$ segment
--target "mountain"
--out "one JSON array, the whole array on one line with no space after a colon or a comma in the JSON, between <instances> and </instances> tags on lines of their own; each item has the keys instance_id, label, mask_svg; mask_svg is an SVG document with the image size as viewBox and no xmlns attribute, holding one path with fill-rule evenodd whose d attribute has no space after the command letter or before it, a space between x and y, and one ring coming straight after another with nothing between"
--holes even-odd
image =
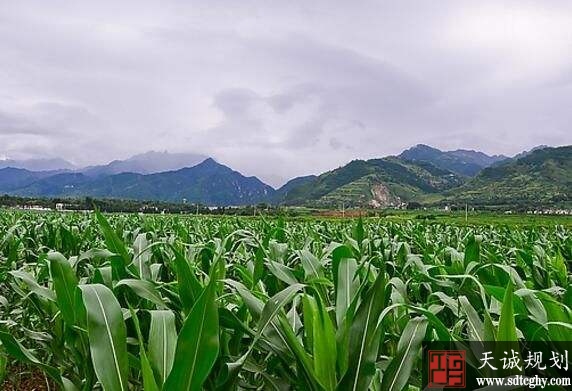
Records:
<instances>
[{"instance_id":1,"label":"mountain","mask_svg":"<svg viewBox=\"0 0 572 391\"><path fill-rule=\"evenodd\" d=\"M178 170L183 168L195 166L205 160L207 156L189 153L175 153L150 151L142 154L135 155L125 160L115 160L106 165L92 166L79 171L89 176L94 176L111 175L123 173L151 174L155 173Z\"/></svg>"},{"instance_id":2,"label":"mountain","mask_svg":"<svg viewBox=\"0 0 572 391\"><path fill-rule=\"evenodd\" d=\"M317 176L313 175L295 178L276 190L254 177L247 177L208 157L197 164L193 161L198 155L151 152L84 171L35 171L18 168L0 168L0 194L41 197L85 197L186 202L220 206L257 204L261 201L276 204L334 208L345 207L390 207L412 202L428 205L446 205L497 206L503 208L534 208L558 205L572 206L572 146L554 148L541 146L512 158L489 156L480 152L461 150L444 152L424 145L418 145L396 156L367 160L355 160L343 166ZM114 173L126 169L145 172L163 169L172 164L193 166L155 173L126 172ZM474 178L467 175L478 171Z\"/></svg>"},{"instance_id":3,"label":"mountain","mask_svg":"<svg viewBox=\"0 0 572 391\"><path fill-rule=\"evenodd\" d=\"M53 158L49 159L39 159L17 160L8 159L4 160L0 160L0 169L7 168L13 168L24 169L30 171L45 171L68 170L72 170L76 168L72 163L63 159L59 158Z\"/></svg>"},{"instance_id":4,"label":"mountain","mask_svg":"<svg viewBox=\"0 0 572 391\"><path fill-rule=\"evenodd\" d=\"M59 197L66 197L78 195L80 194L76 191L82 186L90 182L90 178L84 175L84 174L72 172L73 173L58 173L40 178L24 186L5 192L8 194L21 196L46 197L52 198Z\"/></svg>"},{"instance_id":5,"label":"mountain","mask_svg":"<svg viewBox=\"0 0 572 391\"><path fill-rule=\"evenodd\" d=\"M8 167L0 169L0 193L4 192L4 194L13 190L27 186L43 178L48 177L54 174L54 172L40 171L42 172L34 172L24 169Z\"/></svg>"},{"instance_id":6,"label":"mountain","mask_svg":"<svg viewBox=\"0 0 572 391\"><path fill-rule=\"evenodd\" d=\"M524 151L519 153L511 158L516 160L526 156L537 150L545 149L550 147L547 145L539 145L527 151Z\"/></svg>"},{"instance_id":7,"label":"mountain","mask_svg":"<svg viewBox=\"0 0 572 391\"><path fill-rule=\"evenodd\" d=\"M354 206L361 206L382 207L395 206L405 202L438 193L459 185L464 181L461 177L449 171L441 169L423 161L415 162L393 157L388 157L383 159L361 160L355 160L342 167L325 173L296 187L291 188L286 194L282 202L288 205L309 205L325 207Z\"/></svg>"},{"instance_id":8,"label":"mountain","mask_svg":"<svg viewBox=\"0 0 572 391\"><path fill-rule=\"evenodd\" d=\"M283 201L291 190L297 188L313 181L318 177L315 175L309 175L305 176L297 177L288 181L288 182L276 190L273 195L271 201L273 203L279 203Z\"/></svg>"},{"instance_id":9,"label":"mountain","mask_svg":"<svg viewBox=\"0 0 572 391\"><path fill-rule=\"evenodd\" d=\"M255 177L247 177L209 158L193 167L147 175L132 173L125 173L110 175L91 176L83 173L64 173L42 178L8 192L15 195L26 196L61 197L79 197L88 196L100 198L114 198L144 200L154 200L176 202L198 202L209 205L244 205L257 203L265 200L273 195L275 189L265 184Z\"/></svg>"},{"instance_id":10,"label":"mountain","mask_svg":"<svg viewBox=\"0 0 572 391\"><path fill-rule=\"evenodd\" d=\"M572 202L572 146L561 147L537 149L518 159L512 159L494 166L486 168L473 179L464 185L447 193L447 199L453 202L467 203L473 206L486 205L492 205L512 207L521 206L545 206Z\"/></svg>"},{"instance_id":11,"label":"mountain","mask_svg":"<svg viewBox=\"0 0 572 391\"><path fill-rule=\"evenodd\" d=\"M421 161L428 162L438 167L466 177L473 177L484 168L488 167L500 161L507 159L505 155L496 155L490 156L482 152L477 151L460 149L452 151L443 151L423 144L419 144L402 152L399 156L400 158L412 161Z\"/></svg>"}]
</instances>

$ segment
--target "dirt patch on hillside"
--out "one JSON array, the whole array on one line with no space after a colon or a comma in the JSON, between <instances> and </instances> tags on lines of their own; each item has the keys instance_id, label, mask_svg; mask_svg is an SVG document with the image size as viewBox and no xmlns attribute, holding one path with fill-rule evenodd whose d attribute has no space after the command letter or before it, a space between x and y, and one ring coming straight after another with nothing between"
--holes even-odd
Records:
<instances>
[{"instance_id":1,"label":"dirt patch on hillside","mask_svg":"<svg viewBox=\"0 0 572 391\"><path fill-rule=\"evenodd\" d=\"M388 187L381 183L372 185L371 190L372 198L369 205L375 208L383 208L396 205L400 203L400 199L392 194L391 193Z\"/></svg>"}]
</instances>

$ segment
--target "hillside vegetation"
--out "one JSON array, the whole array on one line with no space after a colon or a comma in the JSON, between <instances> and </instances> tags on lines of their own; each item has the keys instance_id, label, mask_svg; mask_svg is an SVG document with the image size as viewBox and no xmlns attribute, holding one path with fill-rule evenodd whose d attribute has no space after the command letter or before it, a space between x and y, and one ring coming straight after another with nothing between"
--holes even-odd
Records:
<instances>
[{"instance_id":1,"label":"hillside vegetation","mask_svg":"<svg viewBox=\"0 0 572 391\"><path fill-rule=\"evenodd\" d=\"M447 200L455 202L465 202L475 206L482 205L506 205L506 207L524 205L549 205L560 204L565 205L572 201L572 146L554 148L547 148L534 151L524 157L484 169L478 176L464 185L447 193Z\"/></svg>"},{"instance_id":2,"label":"hillside vegetation","mask_svg":"<svg viewBox=\"0 0 572 391\"><path fill-rule=\"evenodd\" d=\"M247 177L211 159L207 159L201 163L189 168L146 175L133 173L124 173L112 175L101 175L93 177L82 173L64 173L46 177L40 177L35 173L24 170L20 170L6 180L4 188L0 179L0 190L13 195L35 197L86 197L143 200L153 200L171 202L197 202L209 205L248 205L267 200L274 192L273 188L265 184L255 177Z\"/></svg>"},{"instance_id":3,"label":"hillside vegetation","mask_svg":"<svg viewBox=\"0 0 572 391\"><path fill-rule=\"evenodd\" d=\"M440 169L428 163L407 161L394 157L389 157L384 159L360 160L355 160L344 166L321 175L313 180L306 183L289 191L284 200L284 204L308 204L327 207L337 207L343 204L350 206L363 206L382 207L393 206L409 201L426 194L437 193L459 185L463 182L460 177L449 171Z\"/></svg>"},{"instance_id":4,"label":"hillside vegetation","mask_svg":"<svg viewBox=\"0 0 572 391\"><path fill-rule=\"evenodd\" d=\"M423 144L419 144L402 152L399 156L404 159L414 161L421 161L430 163L440 168L451 171L459 175L470 177L477 175L484 168L491 166L509 158L503 155L488 155L482 152L478 151L460 149L452 151L443 151Z\"/></svg>"}]
</instances>

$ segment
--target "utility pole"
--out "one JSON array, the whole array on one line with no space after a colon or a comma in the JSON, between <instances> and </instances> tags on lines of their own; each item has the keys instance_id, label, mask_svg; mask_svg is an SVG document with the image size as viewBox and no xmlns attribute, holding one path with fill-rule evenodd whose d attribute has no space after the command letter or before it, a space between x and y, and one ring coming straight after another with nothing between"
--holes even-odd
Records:
<instances>
[{"instance_id":1,"label":"utility pole","mask_svg":"<svg viewBox=\"0 0 572 391\"><path fill-rule=\"evenodd\" d=\"M468 220L468 203L466 203L465 214L465 221L467 224Z\"/></svg>"},{"instance_id":2,"label":"utility pole","mask_svg":"<svg viewBox=\"0 0 572 391\"><path fill-rule=\"evenodd\" d=\"M342 217L345 218L345 204L346 203L342 202Z\"/></svg>"}]
</instances>

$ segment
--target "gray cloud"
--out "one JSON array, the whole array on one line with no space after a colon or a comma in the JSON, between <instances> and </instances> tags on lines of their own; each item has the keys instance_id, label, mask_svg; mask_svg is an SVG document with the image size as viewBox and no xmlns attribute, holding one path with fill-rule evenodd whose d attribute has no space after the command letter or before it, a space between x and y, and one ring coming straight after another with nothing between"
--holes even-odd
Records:
<instances>
[{"instance_id":1,"label":"gray cloud","mask_svg":"<svg viewBox=\"0 0 572 391\"><path fill-rule=\"evenodd\" d=\"M211 155L248 175L256 175L276 185L293 176L319 172L339 166L352 159L384 156L421 142L444 148L475 148L491 153L513 154L538 144L571 144L572 111L568 107L572 97L572 4L564 1L447 1L443 2L419 1L341 3L322 0L285 2L175 1L160 3L149 1L101 2L28 0L0 3L0 154L11 157L60 156L81 164L93 164L152 149L197 152Z\"/></svg>"}]
</instances>

